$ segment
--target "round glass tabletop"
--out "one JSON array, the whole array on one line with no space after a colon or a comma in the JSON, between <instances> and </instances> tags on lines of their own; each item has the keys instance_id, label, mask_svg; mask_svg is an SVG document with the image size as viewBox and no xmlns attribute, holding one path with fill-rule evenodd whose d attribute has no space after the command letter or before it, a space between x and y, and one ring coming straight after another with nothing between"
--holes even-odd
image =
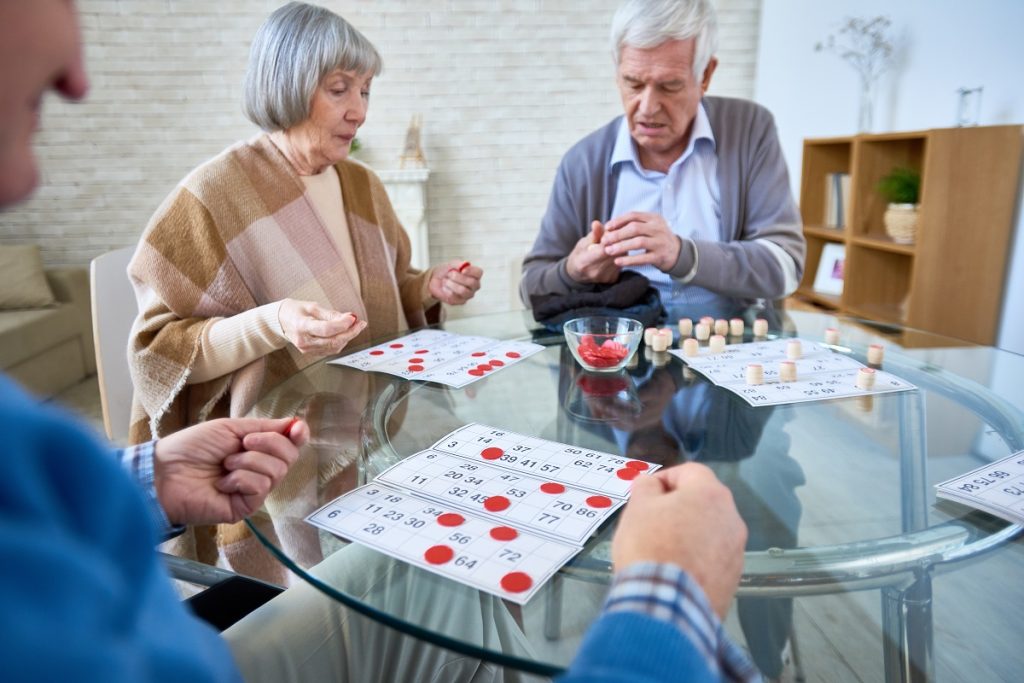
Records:
<instances>
[{"instance_id":1,"label":"round glass tabletop","mask_svg":"<svg viewBox=\"0 0 1024 683\"><path fill-rule=\"evenodd\" d=\"M791 312L779 334L821 341L827 326L840 330L834 351L864 362L869 343L885 345L883 369L917 386L911 391L754 408L671 357L639 351L635 365L619 373L598 375L581 371L558 336L533 333L545 350L458 390L320 362L272 390L253 410L261 416L301 415L309 421L313 437L283 486L267 501L266 514L249 522L269 548L299 576L345 604L399 630L458 651L526 671L549 674L562 670L571 660L588 625L597 618L611 577L609 553L614 517L522 608L337 538L304 523L305 516L461 426L473 422L576 446L669 465L691 460L707 464L730 489L750 532L745 567L734 617L726 628L749 648L761 671L773 677L787 644L798 633L793 598L878 589L883 597L877 615L848 614L845 607L805 601L796 612L825 625L815 630L842 652L844 628L874 630L864 648L892 680L911 670L929 675L935 671L933 598L962 606L960 594L933 596L935 577L974 558L1011 551L1019 561L1018 527L963 506L936 499L933 485L1024 448L1024 417L1014 405L1024 369L1021 356L909 330L878 331L860 322L816 313ZM447 331L508 339L532 337L525 314L513 313L449 321Z\"/></svg>"}]
</instances>

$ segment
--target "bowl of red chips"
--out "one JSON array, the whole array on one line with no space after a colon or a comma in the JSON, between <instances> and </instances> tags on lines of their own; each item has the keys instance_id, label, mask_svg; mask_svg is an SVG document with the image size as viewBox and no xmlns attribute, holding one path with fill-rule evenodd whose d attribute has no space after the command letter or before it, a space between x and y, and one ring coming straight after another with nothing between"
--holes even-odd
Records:
<instances>
[{"instance_id":1,"label":"bowl of red chips","mask_svg":"<svg viewBox=\"0 0 1024 683\"><path fill-rule=\"evenodd\" d=\"M563 330L568 348L579 364L586 370L596 372L615 372L624 367L635 352L643 336L643 326L639 321L629 318L594 316L570 320L564 324Z\"/></svg>"}]
</instances>

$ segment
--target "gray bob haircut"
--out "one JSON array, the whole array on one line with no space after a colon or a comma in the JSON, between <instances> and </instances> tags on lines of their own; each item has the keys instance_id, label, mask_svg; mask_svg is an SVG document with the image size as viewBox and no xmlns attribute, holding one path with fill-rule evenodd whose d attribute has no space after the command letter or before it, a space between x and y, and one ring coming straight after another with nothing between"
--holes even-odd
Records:
<instances>
[{"instance_id":1,"label":"gray bob haircut","mask_svg":"<svg viewBox=\"0 0 1024 683\"><path fill-rule=\"evenodd\" d=\"M709 0L631 0L619 8L614 16L611 29L611 43L615 65L618 66L622 48L626 46L641 49L653 48L669 40L686 40L695 37L694 74L696 80L700 82L711 59L717 51L717 20L715 11Z\"/></svg>"},{"instance_id":2,"label":"gray bob haircut","mask_svg":"<svg viewBox=\"0 0 1024 683\"><path fill-rule=\"evenodd\" d=\"M251 48L243 88L243 109L247 117L263 130L269 132L288 129L309 118L311 101L316 89L327 74L336 69L377 76L382 70L381 57L371 42L343 18L325 8L298 2L291 2L274 11L256 32Z\"/></svg>"}]
</instances>

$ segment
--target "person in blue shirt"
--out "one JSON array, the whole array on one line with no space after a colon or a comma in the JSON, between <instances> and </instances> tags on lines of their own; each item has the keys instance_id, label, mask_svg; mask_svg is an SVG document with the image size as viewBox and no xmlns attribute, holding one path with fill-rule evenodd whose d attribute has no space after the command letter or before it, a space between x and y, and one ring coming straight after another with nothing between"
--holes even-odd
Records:
<instances>
[{"instance_id":1,"label":"person in blue shirt","mask_svg":"<svg viewBox=\"0 0 1024 683\"><path fill-rule=\"evenodd\" d=\"M175 592L154 548L162 532L175 525L239 520L255 511L297 458L299 448L308 438L308 428L301 420L215 419L117 455L74 419L58 409L39 404L8 380L0 377L0 431L4 438L0 487L0 652L5 680L148 681L239 681L242 677L223 638L188 612ZM616 575L603 614L590 630L563 682L755 680L758 676L746 656L725 635L720 621L728 610L741 575L746 531L729 492L706 467L690 463L636 479L612 546ZM39 181L31 144L44 94L51 89L72 100L83 98L87 89L75 8L71 0L0 0L0 209L28 196ZM288 592L259 609L271 609ZM665 525L665 520L683 520L686 524ZM325 680L320 671L305 678Z\"/></svg>"}]
</instances>

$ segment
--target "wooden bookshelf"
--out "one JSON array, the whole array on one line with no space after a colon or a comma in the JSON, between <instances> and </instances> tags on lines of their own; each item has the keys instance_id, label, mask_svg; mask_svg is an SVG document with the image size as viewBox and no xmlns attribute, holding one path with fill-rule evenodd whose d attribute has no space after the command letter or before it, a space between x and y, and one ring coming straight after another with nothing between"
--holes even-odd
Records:
<instances>
[{"instance_id":1,"label":"wooden bookshelf","mask_svg":"<svg viewBox=\"0 0 1024 683\"><path fill-rule=\"evenodd\" d=\"M807 248L806 268L796 295L809 302L840 312L874 321L919 329L982 344L993 344L997 333L1019 181L1024 126L1006 125L811 139L804 140L800 203ZM917 235L913 244L896 244L886 234L882 217L888 204L876 189L879 180L898 165L918 169L922 176ZM824 246L830 242L846 245L842 295L838 296L815 291L813 287ZM825 227L826 179L832 173L850 173L848 224L839 228Z\"/></svg>"}]
</instances>

